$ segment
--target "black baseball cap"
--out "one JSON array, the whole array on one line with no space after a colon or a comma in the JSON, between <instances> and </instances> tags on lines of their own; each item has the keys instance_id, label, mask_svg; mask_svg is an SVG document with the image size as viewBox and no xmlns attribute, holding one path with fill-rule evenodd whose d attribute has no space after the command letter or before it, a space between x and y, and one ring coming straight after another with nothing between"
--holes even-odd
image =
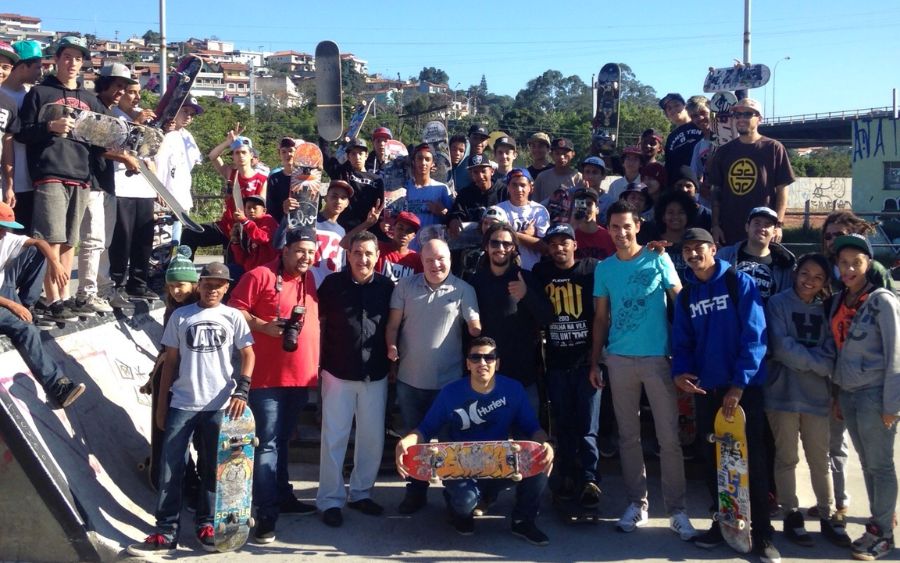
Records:
<instances>
[{"instance_id":1,"label":"black baseball cap","mask_svg":"<svg viewBox=\"0 0 900 563\"><path fill-rule=\"evenodd\" d=\"M486 156L482 155L475 154L468 157L466 161L466 168L469 169L479 167L492 167L490 160Z\"/></svg>"},{"instance_id":2,"label":"black baseball cap","mask_svg":"<svg viewBox=\"0 0 900 563\"><path fill-rule=\"evenodd\" d=\"M836 238L832 248L836 256L845 248L855 248L866 254L871 258L873 257L873 250L869 242L863 234L852 233L847 235L843 235Z\"/></svg>"},{"instance_id":3,"label":"black baseball cap","mask_svg":"<svg viewBox=\"0 0 900 563\"><path fill-rule=\"evenodd\" d=\"M567 237L573 240L576 240L575 232L571 225L567 223L557 223L550 226L546 232L542 240L546 242L552 237L559 235Z\"/></svg>"},{"instance_id":4,"label":"black baseball cap","mask_svg":"<svg viewBox=\"0 0 900 563\"><path fill-rule=\"evenodd\" d=\"M499 146L504 145L508 146L515 150L517 150L516 142L514 138L506 136L502 136L497 139L494 144L495 151Z\"/></svg>"},{"instance_id":5,"label":"black baseball cap","mask_svg":"<svg viewBox=\"0 0 900 563\"><path fill-rule=\"evenodd\" d=\"M682 242L697 241L708 243L712 245L716 245L712 235L707 230L700 228L690 228L685 231L682 237Z\"/></svg>"},{"instance_id":6,"label":"black baseball cap","mask_svg":"<svg viewBox=\"0 0 900 563\"><path fill-rule=\"evenodd\" d=\"M297 242L310 242L317 243L315 228L309 227L301 227L289 230L286 235L285 242L285 247Z\"/></svg>"},{"instance_id":7,"label":"black baseball cap","mask_svg":"<svg viewBox=\"0 0 900 563\"><path fill-rule=\"evenodd\" d=\"M354 137L349 140L346 145L346 149L349 153L350 150L360 148L364 150L368 151L368 147L366 142L358 137Z\"/></svg>"},{"instance_id":8,"label":"black baseball cap","mask_svg":"<svg viewBox=\"0 0 900 563\"><path fill-rule=\"evenodd\" d=\"M201 280L205 278L214 279L219 279L231 282L232 280L229 269L224 263L218 262L212 262L203 267L199 275L199 279Z\"/></svg>"},{"instance_id":9,"label":"black baseball cap","mask_svg":"<svg viewBox=\"0 0 900 563\"><path fill-rule=\"evenodd\" d=\"M574 145L571 140L567 138L561 137L553 140L551 144L551 149L562 149L574 151L575 150Z\"/></svg>"},{"instance_id":10,"label":"black baseball cap","mask_svg":"<svg viewBox=\"0 0 900 563\"><path fill-rule=\"evenodd\" d=\"M475 135L485 137L489 137L487 130L482 126L477 124L473 124L468 131L468 135Z\"/></svg>"},{"instance_id":11,"label":"black baseball cap","mask_svg":"<svg viewBox=\"0 0 900 563\"><path fill-rule=\"evenodd\" d=\"M590 199L597 203L599 202L599 194L595 190L587 188L578 188L573 194L573 199Z\"/></svg>"},{"instance_id":12,"label":"black baseball cap","mask_svg":"<svg viewBox=\"0 0 900 563\"><path fill-rule=\"evenodd\" d=\"M670 101L677 101L681 103L681 104L685 104L685 101L682 95L678 93L667 93L664 97L660 99L658 103L660 108L665 111L666 104Z\"/></svg>"}]
</instances>

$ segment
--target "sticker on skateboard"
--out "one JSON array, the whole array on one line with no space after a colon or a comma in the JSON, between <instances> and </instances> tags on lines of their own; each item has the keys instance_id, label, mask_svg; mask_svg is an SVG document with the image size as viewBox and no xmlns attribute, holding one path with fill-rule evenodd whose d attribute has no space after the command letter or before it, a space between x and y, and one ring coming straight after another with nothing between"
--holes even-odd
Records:
<instances>
[{"instance_id":1,"label":"sticker on skateboard","mask_svg":"<svg viewBox=\"0 0 900 563\"><path fill-rule=\"evenodd\" d=\"M213 524L215 548L221 552L237 550L248 540L250 528L255 524L251 517L254 456L258 441L255 434L255 422L250 408L245 408L243 415L233 420L225 413L219 432L217 452L215 509Z\"/></svg>"},{"instance_id":2,"label":"sticker on skateboard","mask_svg":"<svg viewBox=\"0 0 900 563\"><path fill-rule=\"evenodd\" d=\"M59 103L48 103L39 110L38 122L48 122L65 117L73 119L75 123L66 136L72 140L94 146L115 150L125 150L140 158L152 158L158 153L164 139L164 132L154 127L133 123L121 118Z\"/></svg>"},{"instance_id":3,"label":"sticker on skateboard","mask_svg":"<svg viewBox=\"0 0 900 563\"><path fill-rule=\"evenodd\" d=\"M357 106L351 116L348 128L344 135L344 140L348 141L353 138L357 138L359 135L370 108L375 104L374 97L368 104L364 102ZM335 152L335 157L341 165L347 161L347 154L346 145L342 144Z\"/></svg>"},{"instance_id":4,"label":"sticker on skateboard","mask_svg":"<svg viewBox=\"0 0 900 563\"><path fill-rule=\"evenodd\" d=\"M712 97L709 104L709 109L715 113L715 119L712 125L713 131L713 146L717 148L736 138L738 135L733 117L731 113L731 109L738 101L736 97L731 91L716 92Z\"/></svg>"},{"instance_id":5,"label":"sticker on skateboard","mask_svg":"<svg viewBox=\"0 0 900 563\"><path fill-rule=\"evenodd\" d=\"M298 201L299 207L288 214L287 219L289 229L315 227L317 217L319 209L321 170L323 166L323 155L318 146L313 143L301 142L294 150L294 170L291 176L290 196Z\"/></svg>"},{"instance_id":6,"label":"sticker on skateboard","mask_svg":"<svg viewBox=\"0 0 900 563\"><path fill-rule=\"evenodd\" d=\"M501 441L435 442L412 445L403 459L404 467L412 478L436 483L442 480L467 479L510 479L516 481L539 474L547 468L542 462L543 448L541 444L531 441L505 440Z\"/></svg>"},{"instance_id":7,"label":"sticker on skateboard","mask_svg":"<svg viewBox=\"0 0 900 563\"><path fill-rule=\"evenodd\" d=\"M203 65L203 60L198 56L189 54L183 58L169 78L165 94L160 98L155 111L157 118L150 124L161 128L174 119L189 96L190 92Z\"/></svg>"},{"instance_id":8,"label":"sticker on skateboard","mask_svg":"<svg viewBox=\"0 0 900 563\"><path fill-rule=\"evenodd\" d=\"M722 535L726 542L738 553L748 553L752 550L751 531L751 519L749 489L749 462L746 438L746 420L744 410L738 405L732 420L727 420L721 408L717 412L714 425L714 433L706 437L716 448L718 503L718 509L713 518L719 522Z\"/></svg>"},{"instance_id":9,"label":"sticker on skateboard","mask_svg":"<svg viewBox=\"0 0 900 563\"><path fill-rule=\"evenodd\" d=\"M430 175L433 180L443 183L447 181L451 166L449 152L448 134L445 125L439 121L430 121L424 126L422 137L422 141L430 145L433 158L433 167Z\"/></svg>"},{"instance_id":10,"label":"sticker on skateboard","mask_svg":"<svg viewBox=\"0 0 900 563\"><path fill-rule=\"evenodd\" d=\"M770 80L770 69L764 64L752 64L746 65L741 63L732 67L722 68L716 68L710 67L703 86L703 92L708 93L751 89L764 86Z\"/></svg>"},{"instance_id":11,"label":"sticker on skateboard","mask_svg":"<svg viewBox=\"0 0 900 563\"><path fill-rule=\"evenodd\" d=\"M315 51L316 73L315 77L316 93L316 111L317 127L319 136L328 141L335 141L339 139L343 132L341 69L340 53L337 44L332 41L322 41L317 46Z\"/></svg>"}]
</instances>

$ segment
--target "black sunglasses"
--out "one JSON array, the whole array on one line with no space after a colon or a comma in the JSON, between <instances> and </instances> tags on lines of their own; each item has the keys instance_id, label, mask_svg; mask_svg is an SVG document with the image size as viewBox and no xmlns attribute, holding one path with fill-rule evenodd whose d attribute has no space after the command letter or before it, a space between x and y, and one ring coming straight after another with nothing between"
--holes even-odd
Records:
<instances>
[{"instance_id":1,"label":"black sunglasses","mask_svg":"<svg viewBox=\"0 0 900 563\"><path fill-rule=\"evenodd\" d=\"M479 363L483 360L489 364L494 363L497 359L497 354L493 352L481 354L482 353L471 353L466 356L468 360L474 363Z\"/></svg>"},{"instance_id":2,"label":"black sunglasses","mask_svg":"<svg viewBox=\"0 0 900 563\"><path fill-rule=\"evenodd\" d=\"M755 112L747 112L733 111L732 110L731 115L736 118L745 118L749 119L753 117L759 115Z\"/></svg>"},{"instance_id":3,"label":"black sunglasses","mask_svg":"<svg viewBox=\"0 0 900 563\"><path fill-rule=\"evenodd\" d=\"M495 249L501 249L508 250L514 248L514 243L509 241L503 241L494 239L490 239L489 244L490 248Z\"/></svg>"}]
</instances>

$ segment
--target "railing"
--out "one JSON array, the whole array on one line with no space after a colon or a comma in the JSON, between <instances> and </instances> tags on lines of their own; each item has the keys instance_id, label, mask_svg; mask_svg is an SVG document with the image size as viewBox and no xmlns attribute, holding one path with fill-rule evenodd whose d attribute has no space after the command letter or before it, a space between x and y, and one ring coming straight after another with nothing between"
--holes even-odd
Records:
<instances>
[{"instance_id":1,"label":"railing","mask_svg":"<svg viewBox=\"0 0 900 563\"><path fill-rule=\"evenodd\" d=\"M794 123L803 123L813 121L844 120L865 117L873 117L887 114L892 115L893 109L890 105L885 107L851 110L845 110L829 112L773 117L764 119L761 125L774 125Z\"/></svg>"}]
</instances>

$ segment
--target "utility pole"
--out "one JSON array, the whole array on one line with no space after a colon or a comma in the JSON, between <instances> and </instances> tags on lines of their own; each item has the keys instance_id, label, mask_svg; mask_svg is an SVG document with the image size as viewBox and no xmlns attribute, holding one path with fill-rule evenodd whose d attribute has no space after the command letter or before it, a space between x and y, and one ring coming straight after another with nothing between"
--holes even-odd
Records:
<instances>
[{"instance_id":1,"label":"utility pole","mask_svg":"<svg viewBox=\"0 0 900 563\"><path fill-rule=\"evenodd\" d=\"M751 25L750 21L751 17L751 0L744 0L744 23L743 46L743 61L745 65L751 63Z\"/></svg>"},{"instance_id":2,"label":"utility pole","mask_svg":"<svg viewBox=\"0 0 900 563\"><path fill-rule=\"evenodd\" d=\"M160 32L160 96L165 94L167 83L167 51L166 28L166 0L159 0Z\"/></svg>"}]
</instances>

